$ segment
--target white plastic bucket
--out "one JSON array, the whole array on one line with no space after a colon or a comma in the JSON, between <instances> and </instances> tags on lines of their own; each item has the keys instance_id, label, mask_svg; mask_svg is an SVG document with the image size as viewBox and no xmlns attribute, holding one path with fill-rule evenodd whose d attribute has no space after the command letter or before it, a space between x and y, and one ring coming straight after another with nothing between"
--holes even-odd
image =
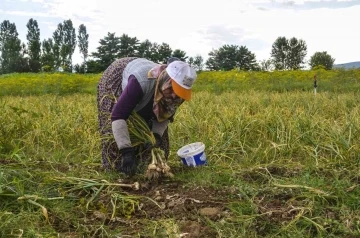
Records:
<instances>
[{"instance_id":1,"label":"white plastic bucket","mask_svg":"<svg viewBox=\"0 0 360 238\"><path fill-rule=\"evenodd\" d=\"M205 145L201 142L194 142L196 143L189 144L184 146L177 151L178 156L180 157L184 165L190 166L194 167L203 165L207 163L206 159L205 150Z\"/></svg>"}]
</instances>

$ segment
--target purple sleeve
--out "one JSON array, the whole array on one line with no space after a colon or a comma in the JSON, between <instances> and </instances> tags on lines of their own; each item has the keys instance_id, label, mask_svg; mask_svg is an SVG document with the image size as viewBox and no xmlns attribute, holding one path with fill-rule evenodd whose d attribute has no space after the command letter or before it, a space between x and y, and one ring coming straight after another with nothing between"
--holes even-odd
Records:
<instances>
[{"instance_id":1,"label":"purple sleeve","mask_svg":"<svg viewBox=\"0 0 360 238\"><path fill-rule=\"evenodd\" d=\"M143 92L141 87L139 83L134 75L130 75L127 86L125 87L113 109L111 116L111 120L113 121L121 119L127 120L131 113L142 98L143 96Z\"/></svg>"}]
</instances>

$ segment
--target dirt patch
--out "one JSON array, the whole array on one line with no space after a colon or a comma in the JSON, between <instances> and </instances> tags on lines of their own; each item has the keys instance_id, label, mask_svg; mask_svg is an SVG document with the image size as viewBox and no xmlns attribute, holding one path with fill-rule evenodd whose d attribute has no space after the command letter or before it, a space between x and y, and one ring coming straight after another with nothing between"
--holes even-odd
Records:
<instances>
[{"instance_id":1,"label":"dirt patch","mask_svg":"<svg viewBox=\"0 0 360 238\"><path fill-rule=\"evenodd\" d=\"M134 235L142 231L144 225L144 221L157 221L166 219L170 219L174 220L182 237L214 237L217 235L208 226L206 222L207 218L214 221L230 216L230 212L226 207L230 201L228 191L201 187L186 187L181 184L174 182L170 183L168 182L165 184L142 184L140 191L126 191L131 195L143 196L140 200L139 208L133 213L129 219L118 218L112 221L112 225L126 225L129 229L123 234ZM95 216L102 218L102 214Z\"/></svg>"},{"instance_id":2,"label":"dirt patch","mask_svg":"<svg viewBox=\"0 0 360 238\"><path fill-rule=\"evenodd\" d=\"M3 165L9 164L13 164L16 162L4 159L0 159L0 164Z\"/></svg>"},{"instance_id":3,"label":"dirt patch","mask_svg":"<svg viewBox=\"0 0 360 238\"><path fill-rule=\"evenodd\" d=\"M198 187L192 188L187 188L177 183L167 183L169 184L157 185L148 185L139 193L152 199L157 202L159 206L148 200L142 200L144 203L144 210L148 206L154 207L155 212L154 214L149 211L146 212L149 216L149 212L155 217L165 215L170 215L173 217L180 218L189 217L190 214L199 215L202 208L216 208L220 211L219 214L224 210L226 205L228 202L223 191L214 190L209 188Z\"/></svg>"},{"instance_id":4,"label":"dirt patch","mask_svg":"<svg viewBox=\"0 0 360 238\"><path fill-rule=\"evenodd\" d=\"M259 211L259 213L264 215L263 217L271 222L275 222L278 223L290 221L300 212L302 212L303 205L300 201L294 200L291 202L289 202L290 197L283 195L279 195L274 197L269 197L269 198L265 196L261 197L255 197L254 201Z\"/></svg>"},{"instance_id":5,"label":"dirt patch","mask_svg":"<svg viewBox=\"0 0 360 238\"><path fill-rule=\"evenodd\" d=\"M79 226L85 234L91 234L95 237L100 236L102 231L99 227L107 226L107 231L121 232L121 236L138 237L179 237L179 235L186 238L199 237L216 237L217 233L214 229L209 226L209 221L219 222L223 219L225 220L231 216L231 211L227 208L233 197L233 188L228 188L216 189L205 187L190 187L179 182L169 181L164 181L157 183L140 183L140 189L136 191L129 188L120 190L119 193L110 194L105 191L98 194L96 201L94 200L91 204L87 204L88 199L81 199L75 209L80 209L74 212L79 215L77 219L68 219L56 214L49 210L51 223L56 231L63 234L68 232L70 238L73 233L79 232ZM125 196L115 201L113 195ZM130 185L133 181L120 181ZM88 197L93 195L82 194L83 197ZM79 223L71 224L75 221Z\"/></svg>"}]
</instances>

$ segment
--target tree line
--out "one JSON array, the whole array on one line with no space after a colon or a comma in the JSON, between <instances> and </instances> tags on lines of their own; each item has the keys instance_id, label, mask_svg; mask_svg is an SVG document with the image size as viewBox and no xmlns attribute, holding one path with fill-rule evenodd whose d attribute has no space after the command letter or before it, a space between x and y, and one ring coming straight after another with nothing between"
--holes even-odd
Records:
<instances>
[{"instance_id":1,"label":"tree line","mask_svg":"<svg viewBox=\"0 0 360 238\"><path fill-rule=\"evenodd\" d=\"M254 53L245 46L231 45L226 44L208 53L208 58L205 63L203 58L200 54L189 58L184 50L178 49L172 50L169 44L152 42L147 39L143 41L123 33L120 37L108 32L106 36L100 40L95 52L88 53L89 36L85 25L81 24L76 30L70 18L59 23L51 38L40 40L40 31L37 21L31 18L26 25L28 30L26 35L27 43L22 42L19 38L15 23L5 20L0 24L0 74L19 72L48 72L59 71L83 73L98 73L103 71L117 58L132 56L146 58L158 63L165 63L169 57L176 57L191 64L197 71L208 70L225 71L235 69L247 71L296 70L303 69L307 63L312 68L320 66L328 70L332 69L335 59L325 51L313 53L308 63L304 61L307 54L307 46L305 40L294 38L278 37L273 43L269 59L258 62ZM77 47L83 60L80 64L73 64L72 57Z\"/></svg>"}]
</instances>

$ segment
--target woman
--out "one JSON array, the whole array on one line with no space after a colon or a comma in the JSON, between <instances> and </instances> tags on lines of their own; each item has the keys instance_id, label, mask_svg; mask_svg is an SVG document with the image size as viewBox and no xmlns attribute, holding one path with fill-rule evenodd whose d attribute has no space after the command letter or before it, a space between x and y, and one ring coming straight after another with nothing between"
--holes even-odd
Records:
<instances>
[{"instance_id":1,"label":"woman","mask_svg":"<svg viewBox=\"0 0 360 238\"><path fill-rule=\"evenodd\" d=\"M172 120L177 108L185 101L189 101L191 97L191 88L196 78L196 71L186 63L174 58L169 59L168 65L157 64L144 58L126 57L117 60L110 65L104 72L98 85L98 92L97 97L98 107L99 127L101 136L102 152L102 163L104 168L108 169L113 168L128 175L133 175L136 171L139 160L136 155L140 151L132 146L126 121L134 110L148 123L156 139L156 145L160 147L165 153L165 159L168 159L169 153L169 148L168 123Z\"/></svg>"}]
</instances>

